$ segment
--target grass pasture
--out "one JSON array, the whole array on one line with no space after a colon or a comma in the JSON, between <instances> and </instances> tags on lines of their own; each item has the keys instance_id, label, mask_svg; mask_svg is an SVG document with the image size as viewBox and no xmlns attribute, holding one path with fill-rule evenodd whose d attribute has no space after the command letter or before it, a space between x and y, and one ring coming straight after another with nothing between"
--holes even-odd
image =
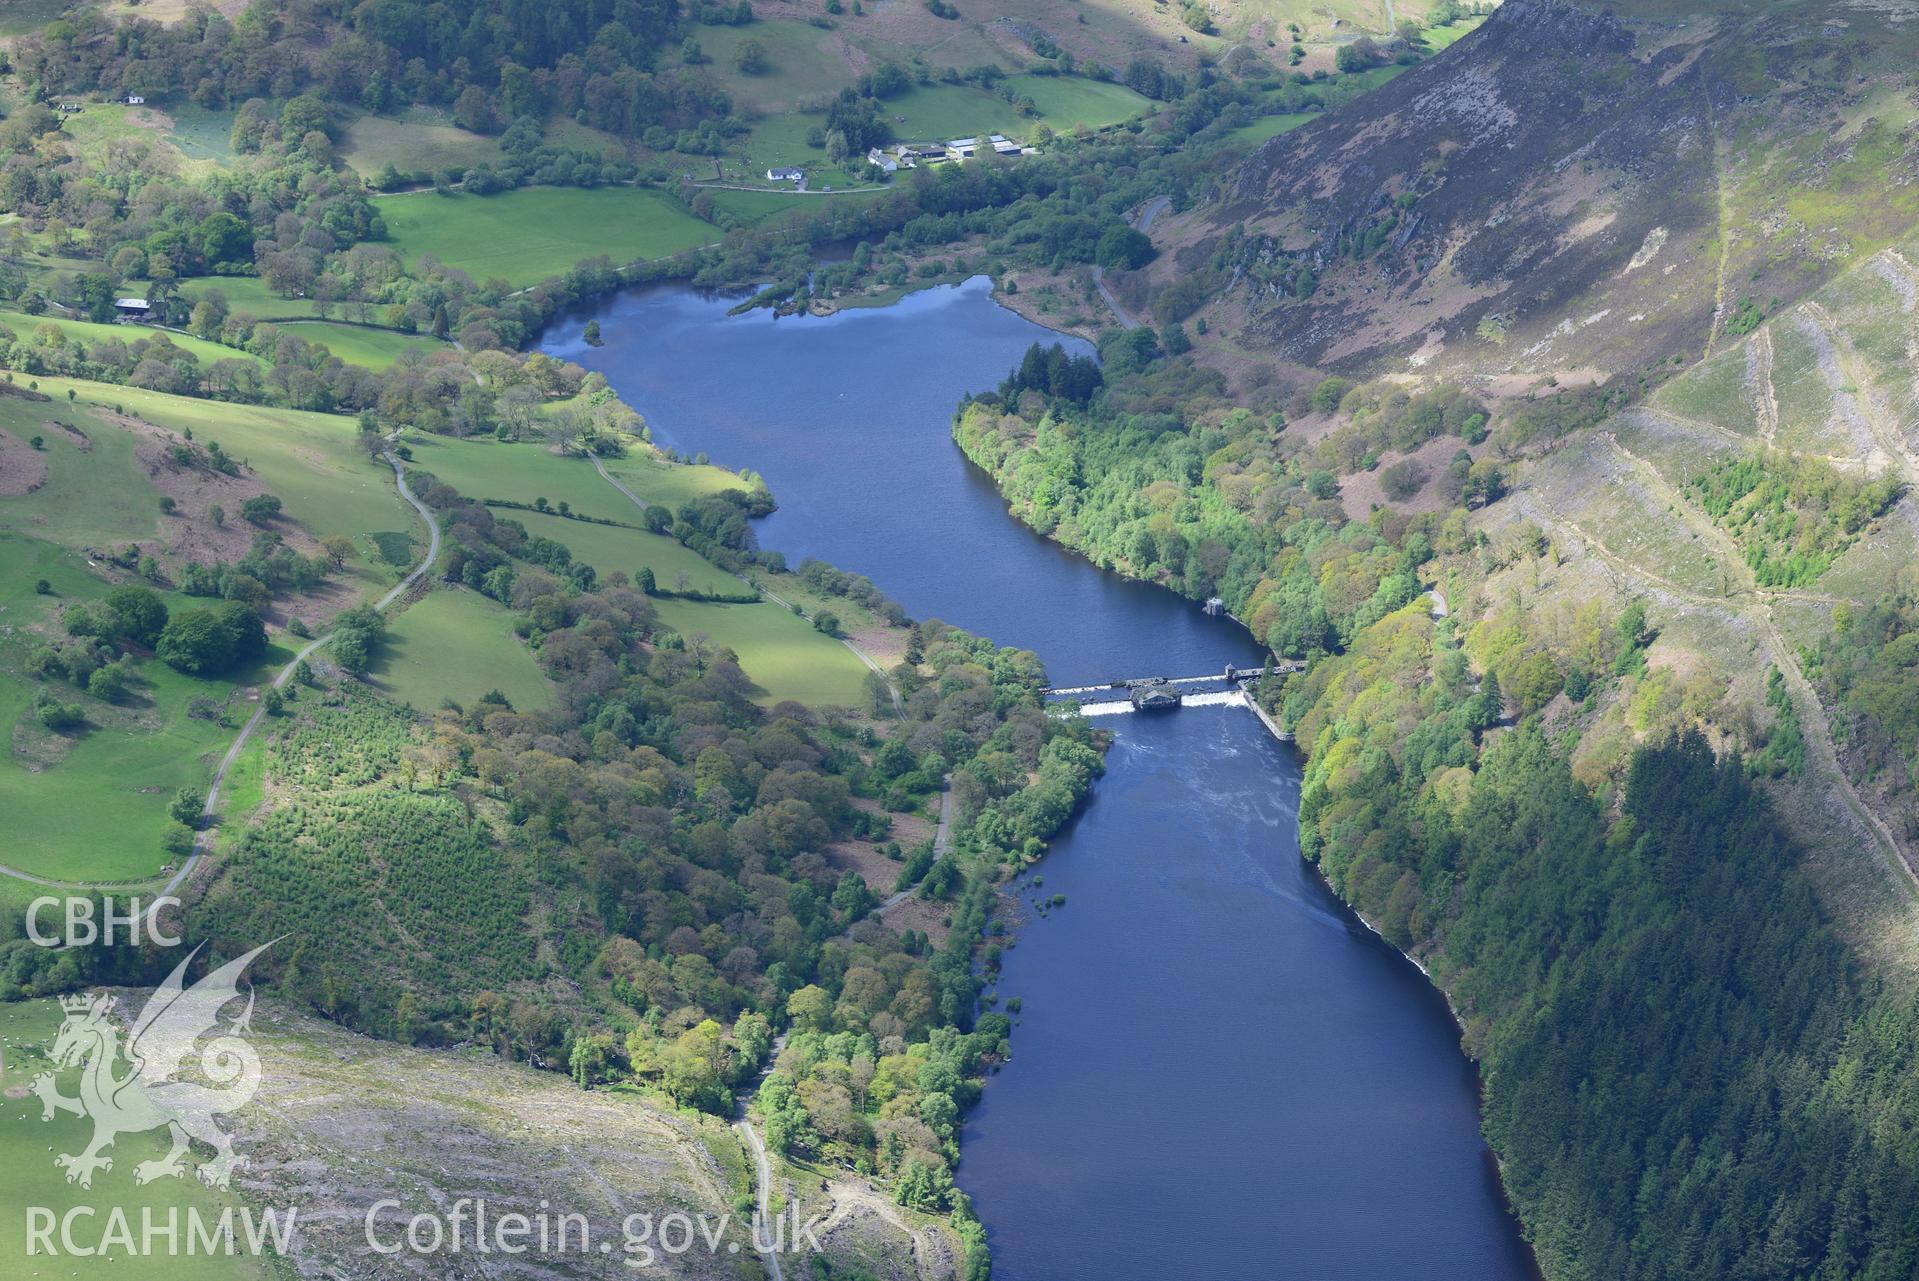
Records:
<instances>
[{"instance_id":1,"label":"grass pasture","mask_svg":"<svg viewBox=\"0 0 1919 1281\"><path fill-rule=\"evenodd\" d=\"M307 341L325 346L335 356L348 363L378 370L390 367L405 351L416 350L425 353L444 348L448 345L429 336L404 334L393 330L347 323L315 320L287 323L286 329Z\"/></svg>"},{"instance_id":2,"label":"grass pasture","mask_svg":"<svg viewBox=\"0 0 1919 1281\"><path fill-rule=\"evenodd\" d=\"M599 476L588 459L555 455L542 444L416 436L409 441L416 465L473 499L497 498L527 504L542 496L555 505L563 501L582 514L634 524L641 523L642 513L623 495ZM696 497L743 486L738 476L718 467L669 463L648 452L637 451L624 457L602 460L608 471L645 501L676 508Z\"/></svg>"},{"instance_id":3,"label":"grass pasture","mask_svg":"<svg viewBox=\"0 0 1919 1281\"><path fill-rule=\"evenodd\" d=\"M661 503L675 508L692 499L732 488L744 488L743 483L736 474L715 466L669 463L649 453L636 453L603 462L607 470L647 503Z\"/></svg>"},{"instance_id":4,"label":"grass pasture","mask_svg":"<svg viewBox=\"0 0 1919 1281\"><path fill-rule=\"evenodd\" d=\"M0 430L20 441L42 438L41 456L47 468L44 483L32 493L7 498L0 506L0 527L72 548L141 541L153 537L159 524L158 493L135 458L132 436L68 405L62 397L48 404L7 397L0 399ZM87 437L84 442L49 421L56 418L77 424Z\"/></svg>"},{"instance_id":5,"label":"grass pasture","mask_svg":"<svg viewBox=\"0 0 1919 1281\"><path fill-rule=\"evenodd\" d=\"M1000 95L971 84L922 84L881 103L881 114L897 141L925 141L999 133L1025 141L1042 122L1058 133L1069 133L1081 126L1095 130L1121 123L1144 109L1148 100L1122 85L1079 77L1024 74L1010 77L1003 84L1017 96L1031 99L1039 115L1029 117ZM807 131L824 123L824 112L772 111L755 124L742 152L750 174L757 175L767 167L798 165L817 171L829 170L824 150L806 144ZM851 180L837 167L829 168L842 181Z\"/></svg>"},{"instance_id":6,"label":"grass pasture","mask_svg":"<svg viewBox=\"0 0 1919 1281\"><path fill-rule=\"evenodd\" d=\"M621 524L607 525L514 508L495 509L499 518L519 521L530 533L565 543L579 560L591 565L603 576L620 569L633 576L642 565L652 569L660 587L673 591L679 574L686 574L689 589L728 593L744 590L737 581L673 539L636 528L644 520L641 510L595 472L589 460L555 455L540 444L425 438L412 443L415 464L472 499L499 499L528 505L543 497L553 508L564 502L575 513ZM644 499L677 507L697 495L739 484L735 476L718 468L673 465L638 456L611 461L608 469Z\"/></svg>"},{"instance_id":7,"label":"grass pasture","mask_svg":"<svg viewBox=\"0 0 1919 1281\"><path fill-rule=\"evenodd\" d=\"M670 537L649 533L643 530L570 519L551 514L514 510L499 510L495 515L520 522L531 534L561 542L571 549L576 559L592 565L602 578L618 569L634 576L642 566L652 570L659 588L676 591L689 590L731 594L747 591L743 584Z\"/></svg>"},{"instance_id":8,"label":"grass pasture","mask_svg":"<svg viewBox=\"0 0 1919 1281\"><path fill-rule=\"evenodd\" d=\"M181 333L136 324L98 323L46 315L34 316L12 311L0 311L0 323L21 337L29 337L42 325L51 325L69 338L88 344L112 341L129 343L162 335L172 344L193 354L203 367L217 360L233 358L251 360L264 366L257 358L239 350Z\"/></svg>"},{"instance_id":9,"label":"grass pasture","mask_svg":"<svg viewBox=\"0 0 1919 1281\"><path fill-rule=\"evenodd\" d=\"M718 240L718 230L694 217L665 194L642 188L523 188L487 197L425 193L379 197L374 201L387 225L391 245L410 263L429 253L480 281L498 278L523 286L563 273L582 260L605 255L618 264L665 255Z\"/></svg>"},{"instance_id":10,"label":"grass pasture","mask_svg":"<svg viewBox=\"0 0 1919 1281\"><path fill-rule=\"evenodd\" d=\"M230 313L249 313L257 319L267 321L314 317L316 313L313 301L308 298L283 298L257 277L208 276L192 278L182 282L181 295L194 300L209 292L217 291L228 301Z\"/></svg>"},{"instance_id":11,"label":"grass pasture","mask_svg":"<svg viewBox=\"0 0 1919 1281\"><path fill-rule=\"evenodd\" d=\"M83 549L153 540L161 523L156 493L135 455L133 433L93 408L113 404L174 430L192 427L200 441L219 440L286 501L288 515L314 533L348 532L372 555L371 533L415 523L394 494L390 470L357 454L352 420L178 398L131 388L49 379L42 383L53 403L0 399L0 429L11 436L42 435L48 474L39 489L0 504L0 680L0 726L8 731L11 751L0 759L0 812L8 815L10 842L0 862L60 880L122 880L154 876L162 862L167 803L181 786L202 786L248 707L233 703L233 681L190 678L152 660L138 662L136 687L120 705L105 703L64 684L52 687L60 699L82 707L88 723L78 731L57 734L40 726L31 701L40 684L25 665L63 602L95 599L111 587L105 569L90 563ZM390 580L390 572L356 564L347 581L371 589ZM45 420L55 414L86 432L86 444ZM207 603L167 593L168 608L178 611ZM265 667L287 660L285 650L271 647ZM63 399L69 386L82 394L77 406ZM44 577L53 591L40 596L33 584Z\"/></svg>"},{"instance_id":12,"label":"grass pasture","mask_svg":"<svg viewBox=\"0 0 1919 1281\"><path fill-rule=\"evenodd\" d=\"M768 168L794 166L806 168L810 186L817 190L823 184L838 187L853 185L854 179L845 166L830 164L824 147L810 146L806 139L810 129L823 126L824 114L791 112L768 116L754 124L740 151L747 181L760 181ZM847 162L864 164L863 158L854 157Z\"/></svg>"},{"instance_id":13,"label":"grass pasture","mask_svg":"<svg viewBox=\"0 0 1919 1281\"><path fill-rule=\"evenodd\" d=\"M122 406L130 413L178 432L191 427L198 442L214 440L253 468L263 483L286 503L287 514L317 536L340 532L363 540L376 532L417 527L419 518L398 499L390 467L359 452L356 420L342 416L179 397L123 386L44 377L40 387L60 398L71 385L85 402Z\"/></svg>"},{"instance_id":14,"label":"grass pasture","mask_svg":"<svg viewBox=\"0 0 1919 1281\"><path fill-rule=\"evenodd\" d=\"M1480 17L1462 17L1449 25L1428 27L1421 33L1421 41L1427 49L1435 53L1445 50L1477 29L1485 20Z\"/></svg>"},{"instance_id":15,"label":"grass pasture","mask_svg":"<svg viewBox=\"0 0 1919 1281\"><path fill-rule=\"evenodd\" d=\"M235 154L231 145L231 134L235 113L231 111L215 111L189 103L170 103L165 113L171 122L166 132L168 138L179 151L189 159L222 163L230 162Z\"/></svg>"},{"instance_id":16,"label":"grass pasture","mask_svg":"<svg viewBox=\"0 0 1919 1281\"><path fill-rule=\"evenodd\" d=\"M527 503L544 496L554 506L565 500L575 512L625 523L617 526L567 519L556 514L501 508L495 515L521 523L531 533L561 542L604 577L618 569L632 576L643 566L653 570L658 587L671 592L684 572L688 589L730 593L746 591L741 583L671 538L628 527L643 520L640 510L597 475L588 460L555 456L540 445L436 438L413 439L414 464L472 498L498 498ZM705 634L713 644L732 648L768 703L790 698L816 706L863 706L865 668L842 644L814 630L808 622L773 604L729 605L661 598L654 600L664 624L683 635ZM670 464L638 453L607 462L608 470L647 502L677 506L697 496L740 485L738 477L717 467ZM520 707L519 695L497 678L464 695L449 692L449 676L438 672L416 687L417 697L401 688L401 695L430 711L447 695L465 701L497 685ZM397 620L395 632L405 635L417 605Z\"/></svg>"},{"instance_id":17,"label":"grass pasture","mask_svg":"<svg viewBox=\"0 0 1919 1281\"><path fill-rule=\"evenodd\" d=\"M1300 113L1285 113L1263 116L1248 124L1231 131L1227 136L1234 142L1255 146L1272 138L1296 129L1314 118L1317 113L1304 112Z\"/></svg>"},{"instance_id":18,"label":"grass pasture","mask_svg":"<svg viewBox=\"0 0 1919 1281\"><path fill-rule=\"evenodd\" d=\"M642 514L625 497L599 477L588 459L556 455L541 443L507 443L485 438L460 439L416 434L407 441L413 453L413 464L473 500L500 499L528 505L543 497L556 506L563 501L583 515L638 524Z\"/></svg>"},{"instance_id":19,"label":"grass pasture","mask_svg":"<svg viewBox=\"0 0 1919 1281\"><path fill-rule=\"evenodd\" d=\"M55 687L57 697L83 707L89 724L79 731L55 734L39 725L31 701L40 684L29 675L25 661L61 604L101 598L111 585L89 569L84 556L0 525L0 614L8 625L0 640L0 721L8 733L9 750L0 759L0 812L7 816L7 842L0 863L58 880L130 880L155 875L164 860L161 840L168 823L166 807L179 787L203 784L209 773L207 761L225 747L233 730L218 722L188 716L188 700L204 696L225 704L232 686L185 676L153 660L138 663L138 685L122 705L105 704L64 683ZM170 610L205 603L167 595ZM53 586L51 595L38 595L33 584L43 577Z\"/></svg>"},{"instance_id":20,"label":"grass pasture","mask_svg":"<svg viewBox=\"0 0 1919 1281\"><path fill-rule=\"evenodd\" d=\"M68 6L67 0L0 0L0 36L18 36L37 31L60 16Z\"/></svg>"},{"instance_id":21,"label":"grass pasture","mask_svg":"<svg viewBox=\"0 0 1919 1281\"><path fill-rule=\"evenodd\" d=\"M713 188L706 190L716 205L747 225L758 225L797 209L819 209L821 201L873 199L890 194L885 188L828 193L811 192L803 193L781 190L741 190Z\"/></svg>"},{"instance_id":22,"label":"grass pasture","mask_svg":"<svg viewBox=\"0 0 1919 1281\"><path fill-rule=\"evenodd\" d=\"M174 137L172 119L153 107L93 102L84 104L81 111L63 117L61 127L74 151L102 172L123 171L138 167L169 172L176 167L189 176L202 176L218 166L204 138L194 138L196 155Z\"/></svg>"},{"instance_id":23,"label":"grass pasture","mask_svg":"<svg viewBox=\"0 0 1919 1281\"><path fill-rule=\"evenodd\" d=\"M372 684L387 695L430 714L448 699L467 704L493 689L506 696L517 710L528 711L547 706L552 692L529 650L513 631L511 614L506 608L474 591L440 590L409 607L394 620L381 655L370 674Z\"/></svg>"},{"instance_id":24,"label":"grass pasture","mask_svg":"<svg viewBox=\"0 0 1919 1281\"><path fill-rule=\"evenodd\" d=\"M1004 83L1018 96L1032 99L1041 120L1059 132L1081 125L1095 130L1124 122L1151 105L1148 100L1131 89L1117 83L1073 76L1023 74L1011 77Z\"/></svg>"},{"instance_id":25,"label":"grass pasture","mask_svg":"<svg viewBox=\"0 0 1919 1281\"><path fill-rule=\"evenodd\" d=\"M703 69L737 102L771 112L789 110L800 98L810 95L832 95L857 77L836 35L800 21L774 20L755 21L743 27L699 26L691 30L708 60ZM765 69L753 75L737 70L740 49L751 40L764 51Z\"/></svg>"},{"instance_id":26,"label":"grass pasture","mask_svg":"<svg viewBox=\"0 0 1919 1281\"><path fill-rule=\"evenodd\" d=\"M93 1134L89 1119L64 1113L45 1123L37 1097L13 1097L52 1065L47 1056L65 1016L55 1000L47 998L0 1006L0 1046L4 1046L4 1072L0 1074L0 1199L15 1209L0 1217L0 1274L10 1277L111 1278L132 1274L155 1281L258 1281L277 1275L272 1263L238 1254L187 1254L184 1231L191 1208L212 1233L222 1211L241 1206L236 1194L208 1189L195 1177L161 1178L142 1186L134 1178L137 1164L162 1157L168 1148L164 1129L120 1136L112 1149L112 1170L96 1174L91 1190L65 1182L65 1172L55 1165L55 1154L80 1152ZM179 1252L170 1254L161 1238L158 1249L140 1254L117 1249L92 1257L29 1257L24 1206L46 1207L57 1216L76 1206L98 1207L92 1219L76 1219L76 1243L99 1242L111 1206L124 1212L138 1239L144 1207L162 1227L170 1210L178 1211L182 1232ZM62 1093L74 1097L80 1072L77 1068L58 1073ZM239 1214L235 1214L235 1234L245 1243Z\"/></svg>"},{"instance_id":27,"label":"grass pasture","mask_svg":"<svg viewBox=\"0 0 1919 1281\"><path fill-rule=\"evenodd\" d=\"M1069 132L1080 125L1096 129L1123 122L1145 106L1145 98L1122 86L1073 77L1021 75L1009 78L1005 83L1016 95L1031 97L1040 113L1037 118L1024 116L1010 101L972 85L920 85L883 104L883 114L898 138L913 140L936 140L1001 133L1024 141L1041 122L1058 132Z\"/></svg>"},{"instance_id":28,"label":"grass pasture","mask_svg":"<svg viewBox=\"0 0 1919 1281\"><path fill-rule=\"evenodd\" d=\"M398 119L393 117L366 115L353 122L340 141L339 154L348 165L363 176L371 178L379 174L389 163L404 174L450 170L460 173L476 165L500 163L504 154L498 142L443 121Z\"/></svg>"},{"instance_id":29,"label":"grass pasture","mask_svg":"<svg viewBox=\"0 0 1919 1281\"><path fill-rule=\"evenodd\" d=\"M738 654L742 668L761 690L760 700L769 703L790 699L814 706L865 706L865 667L843 644L816 631L807 621L770 602L748 605L724 605L672 600L655 601L662 621L683 636L706 635L714 644L728 646Z\"/></svg>"}]
</instances>

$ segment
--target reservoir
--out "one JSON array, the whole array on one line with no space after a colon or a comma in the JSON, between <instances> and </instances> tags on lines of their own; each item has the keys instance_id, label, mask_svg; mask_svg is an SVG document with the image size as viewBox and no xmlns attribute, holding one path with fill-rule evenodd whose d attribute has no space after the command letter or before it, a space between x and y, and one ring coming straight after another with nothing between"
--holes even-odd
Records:
<instances>
[{"instance_id":1,"label":"reservoir","mask_svg":"<svg viewBox=\"0 0 1919 1281\"><path fill-rule=\"evenodd\" d=\"M999 993L1022 1000L1011 1065L992 1079L966 1126L959 1178L989 1230L1000 1281L1138 1281L1293 1278L1303 1281L1522 1281L1534 1274L1477 1127L1477 1082L1440 995L1327 892L1297 853L1298 761L1244 710L1196 707L1165 715L1106 718L1118 738L1087 808L1057 840L1021 898L1066 894L1065 907L1027 920L1005 961ZM938 618L1039 654L1056 685L1257 664L1261 651L1241 628L1167 592L1103 572L1020 526L948 436L957 400L993 388L1032 342L1063 340L995 305L983 279L914 294L894 306L817 317L727 316L731 302L675 288L636 289L553 324L542 349L603 372L665 445L763 474L782 507L760 525L762 545L866 574L917 618ZM603 347L581 340L586 320L601 322Z\"/></svg>"}]
</instances>

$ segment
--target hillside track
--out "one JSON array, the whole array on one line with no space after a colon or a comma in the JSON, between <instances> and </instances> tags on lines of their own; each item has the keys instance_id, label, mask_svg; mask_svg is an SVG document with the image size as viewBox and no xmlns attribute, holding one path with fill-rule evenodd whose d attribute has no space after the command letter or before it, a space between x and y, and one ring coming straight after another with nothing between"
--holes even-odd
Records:
<instances>
[{"instance_id":1,"label":"hillside track","mask_svg":"<svg viewBox=\"0 0 1919 1281\"><path fill-rule=\"evenodd\" d=\"M212 851L218 836L217 816L221 791L231 771L266 715L266 705L263 698L238 732L216 768L202 810L192 852L159 893L159 897L170 896L185 884ZM441 530L435 514L409 489L404 462L389 450L382 454L393 470L398 493L420 516L430 530L429 549L419 563L373 605L383 613L429 571L441 552ZM284 688L302 663L334 638L331 632L309 641L273 676L268 687L275 690ZM56 881L0 864L0 874L33 884L56 888L91 889L132 882Z\"/></svg>"}]
</instances>

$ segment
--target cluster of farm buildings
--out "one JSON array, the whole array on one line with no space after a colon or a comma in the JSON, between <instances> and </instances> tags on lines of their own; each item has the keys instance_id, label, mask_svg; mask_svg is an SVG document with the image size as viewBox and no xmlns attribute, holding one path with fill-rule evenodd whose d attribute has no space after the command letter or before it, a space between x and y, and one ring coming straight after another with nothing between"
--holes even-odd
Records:
<instances>
[{"instance_id":1,"label":"cluster of farm buildings","mask_svg":"<svg viewBox=\"0 0 1919 1281\"><path fill-rule=\"evenodd\" d=\"M62 115L75 115L81 113L85 105L82 101L68 99L55 102L55 110ZM146 101L144 96L136 94L128 94L114 99L118 103L131 106L143 105Z\"/></svg>"},{"instance_id":2,"label":"cluster of farm buildings","mask_svg":"<svg viewBox=\"0 0 1919 1281\"><path fill-rule=\"evenodd\" d=\"M899 170L950 162L962 162L988 150L1000 155L1036 154L1037 149L994 133L986 138L970 137L941 142L903 143L888 148L874 147L867 152L867 161L890 174ZM801 183L804 179L804 170L794 167L768 168L766 175L768 181Z\"/></svg>"}]
</instances>

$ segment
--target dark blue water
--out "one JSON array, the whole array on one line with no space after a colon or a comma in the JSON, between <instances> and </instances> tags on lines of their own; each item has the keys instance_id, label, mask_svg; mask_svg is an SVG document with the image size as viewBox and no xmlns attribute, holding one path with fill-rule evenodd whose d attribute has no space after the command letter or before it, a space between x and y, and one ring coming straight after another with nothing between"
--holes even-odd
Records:
<instances>
[{"instance_id":1,"label":"dark blue water","mask_svg":"<svg viewBox=\"0 0 1919 1281\"><path fill-rule=\"evenodd\" d=\"M1518 1281L1533 1274L1477 1131L1476 1081L1442 1001L1413 966L1379 942L1326 891L1296 853L1297 760L1245 711L1195 708L1155 717L1118 716L1107 778L1040 867L1045 894L1066 893L1067 906L1027 925L1006 960L1000 992L1023 999L1013 1065L994 1078L965 1130L960 1178L990 1231L1000 1281L1168 1281L1176 1278ZM1244 630L1171 595L1105 574L1021 527L948 437L958 397L993 387L1031 342L1056 337L994 305L981 283L920 293L891 308L818 318L726 317L728 302L677 290L636 291L553 327L544 349L602 371L666 444L764 474L783 507L761 529L763 545L867 574L917 617L938 617L1040 654L1057 683L1206 671L1259 658ZM586 318L600 319L605 347L579 340Z\"/></svg>"},{"instance_id":2,"label":"dark blue water","mask_svg":"<svg viewBox=\"0 0 1919 1281\"><path fill-rule=\"evenodd\" d=\"M761 543L797 561L808 554L869 577L917 618L938 618L1042 655L1056 685L1153 674L1182 675L1257 664L1261 652L1244 631L1169 593L1100 570L1012 520L989 478L968 462L949 438L950 419L963 394L991 390L1035 341L1061 342L1077 353L1091 346L1033 325L991 302L983 278L974 284L923 291L885 309L857 309L825 317L774 317L767 309L727 318L734 301L671 288L634 291L553 326L541 349L605 373L624 398L646 417L658 443L764 475L781 507L760 528ZM604 346L595 349L580 338L588 318L600 319Z\"/></svg>"}]
</instances>

